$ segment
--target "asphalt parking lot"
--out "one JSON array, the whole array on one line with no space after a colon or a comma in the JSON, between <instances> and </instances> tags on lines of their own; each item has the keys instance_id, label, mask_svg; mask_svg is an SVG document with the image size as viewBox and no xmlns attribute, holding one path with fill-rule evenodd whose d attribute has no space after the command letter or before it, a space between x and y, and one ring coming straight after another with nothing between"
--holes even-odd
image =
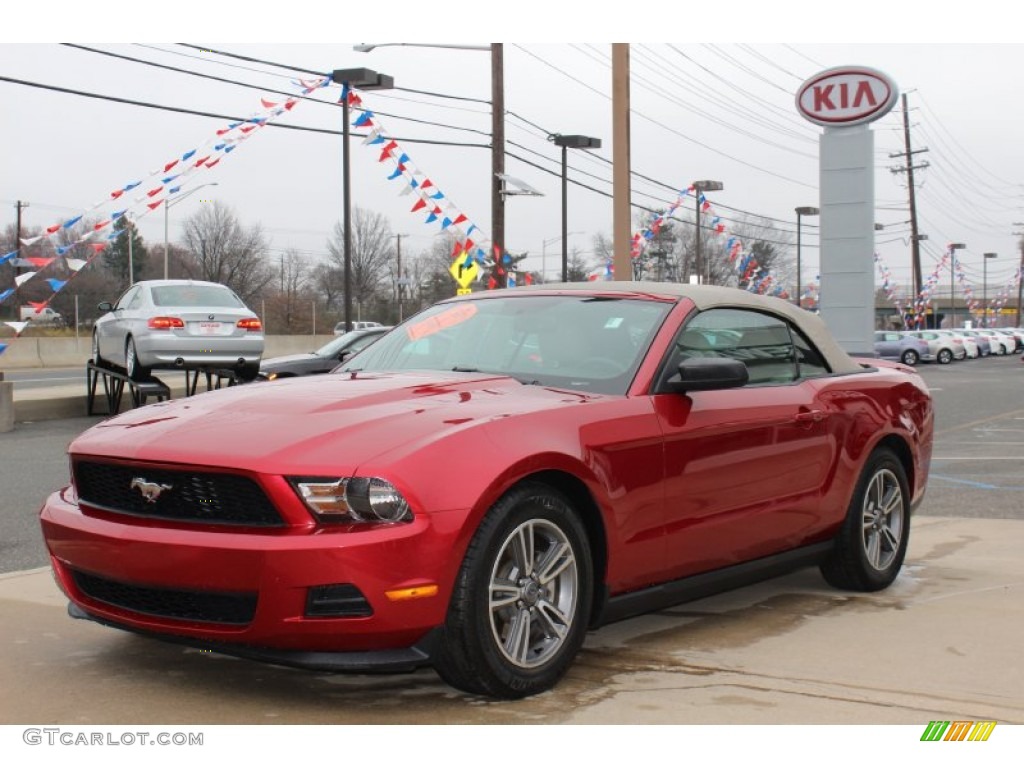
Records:
<instances>
[{"instance_id":1,"label":"asphalt parking lot","mask_svg":"<svg viewBox=\"0 0 1024 768\"><path fill-rule=\"evenodd\" d=\"M1024 626L1024 506L1024 366L1016 356L920 368L934 394L938 416L931 485L912 527L907 566L892 589L867 596L830 590L813 569L607 627L591 634L569 676L553 691L519 702L487 701L448 689L431 670L394 676L325 675L268 666L160 643L66 617L65 603L49 576L35 515L44 496L66 480L65 444L98 417L22 424L0 437L0 505L0 689L14 693L0 699L0 723L585 724L925 724L934 719L972 719L1024 724L1024 668L1018 656Z\"/></svg>"}]
</instances>

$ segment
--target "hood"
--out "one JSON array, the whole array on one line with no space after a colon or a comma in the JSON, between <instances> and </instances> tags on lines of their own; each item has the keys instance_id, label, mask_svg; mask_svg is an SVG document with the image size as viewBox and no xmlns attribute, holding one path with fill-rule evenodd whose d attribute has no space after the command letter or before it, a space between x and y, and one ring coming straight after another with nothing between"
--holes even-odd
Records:
<instances>
[{"instance_id":1,"label":"hood","mask_svg":"<svg viewBox=\"0 0 1024 768\"><path fill-rule=\"evenodd\" d=\"M483 374L428 372L330 374L233 387L141 407L99 423L79 436L69 447L71 453L150 461L239 468L257 472L319 474L354 470L359 464L385 452L432 443L450 432L471 428L508 416L570 406L606 397L526 385L508 377Z\"/></svg>"},{"instance_id":2,"label":"hood","mask_svg":"<svg viewBox=\"0 0 1024 768\"><path fill-rule=\"evenodd\" d=\"M302 353L275 357L262 360L260 366L260 371L272 371L284 366L300 362L319 360L327 360L327 358L322 358L314 353Z\"/></svg>"}]
</instances>

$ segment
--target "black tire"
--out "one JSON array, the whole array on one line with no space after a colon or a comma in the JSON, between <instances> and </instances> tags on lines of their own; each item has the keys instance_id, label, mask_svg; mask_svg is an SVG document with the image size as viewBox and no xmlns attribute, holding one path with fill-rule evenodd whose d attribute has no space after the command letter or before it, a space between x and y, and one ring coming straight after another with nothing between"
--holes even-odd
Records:
<instances>
[{"instance_id":1,"label":"black tire","mask_svg":"<svg viewBox=\"0 0 1024 768\"><path fill-rule=\"evenodd\" d=\"M246 364L239 366L236 370L236 378L239 383L249 383L255 380L259 374L259 366L258 362L253 364Z\"/></svg>"},{"instance_id":2,"label":"black tire","mask_svg":"<svg viewBox=\"0 0 1024 768\"><path fill-rule=\"evenodd\" d=\"M953 358L953 354L951 350L944 348L938 351L937 356L937 362L940 364L948 364L952 362Z\"/></svg>"},{"instance_id":3,"label":"black tire","mask_svg":"<svg viewBox=\"0 0 1024 768\"><path fill-rule=\"evenodd\" d=\"M858 482L842 527L835 540L834 549L819 568L828 584L841 589L865 592L877 591L888 587L898 575L905 558L909 536L910 510L910 493L905 471L897 456L889 449L883 448L875 451L869 459Z\"/></svg>"},{"instance_id":4,"label":"black tire","mask_svg":"<svg viewBox=\"0 0 1024 768\"><path fill-rule=\"evenodd\" d=\"M136 382L140 382L149 380L151 376L151 372L150 368L139 365L134 339L130 336L126 340L125 359L125 369L129 378Z\"/></svg>"},{"instance_id":5,"label":"black tire","mask_svg":"<svg viewBox=\"0 0 1024 768\"><path fill-rule=\"evenodd\" d=\"M904 351L901 357L901 361L905 364L911 366L916 366L919 361L919 355L915 350L909 349Z\"/></svg>"},{"instance_id":6,"label":"black tire","mask_svg":"<svg viewBox=\"0 0 1024 768\"><path fill-rule=\"evenodd\" d=\"M432 663L444 681L463 691L506 699L517 699L547 691L563 677L581 647L588 627L593 593L591 551L582 522L568 501L554 489L540 483L525 483L509 491L489 510L471 541L456 580L441 643Z\"/></svg>"}]
</instances>

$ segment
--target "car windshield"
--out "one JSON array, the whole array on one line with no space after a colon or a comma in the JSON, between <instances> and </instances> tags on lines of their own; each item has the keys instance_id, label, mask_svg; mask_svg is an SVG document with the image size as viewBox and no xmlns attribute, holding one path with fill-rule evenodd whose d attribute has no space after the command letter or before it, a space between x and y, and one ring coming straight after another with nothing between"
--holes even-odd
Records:
<instances>
[{"instance_id":1,"label":"car windshield","mask_svg":"<svg viewBox=\"0 0 1024 768\"><path fill-rule=\"evenodd\" d=\"M423 370L480 372L509 375L525 383L606 394L625 394L648 345L673 304L668 302L595 296L555 296L523 295L514 297L488 298L435 305L406 322L336 371L390 371Z\"/></svg>"},{"instance_id":2,"label":"car windshield","mask_svg":"<svg viewBox=\"0 0 1024 768\"><path fill-rule=\"evenodd\" d=\"M349 332L335 338L315 351L314 354L318 356L328 358L336 356L338 352L353 344L357 339L361 339L368 335L360 332Z\"/></svg>"},{"instance_id":3,"label":"car windshield","mask_svg":"<svg viewBox=\"0 0 1024 768\"><path fill-rule=\"evenodd\" d=\"M226 287L211 285L171 285L152 287L152 298L155 306L243 308L244 304Z\"/></svg>"}]
</instances>

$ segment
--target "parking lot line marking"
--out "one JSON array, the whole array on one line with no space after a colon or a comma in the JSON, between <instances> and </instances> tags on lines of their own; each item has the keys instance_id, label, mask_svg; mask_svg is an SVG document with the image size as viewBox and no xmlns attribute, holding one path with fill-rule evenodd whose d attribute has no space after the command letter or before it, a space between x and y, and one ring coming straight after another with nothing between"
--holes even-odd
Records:
<instances>
[{"instance_id":1,"label":"parking lot line marking","mask_svg":"<svg viewBox=\"0 0 1024 768\"><path fill-rule=\"evenodd\" d=\"M965 456L963 457L933 456L931 461L997 461L1001 460L1016 461L1024 461L1024 457L1010 457L1006 456L990 457Z\"/></svg>"},{"instance_id":2,"label":"parking lot line marking","mask_svg":"<svg viewBox=\"0 0 1024 768\"><path fill-rule=\"evenodd\" d=\"M1003 486L968 480L942 475L931 473L930 478L932 480L944 481L949 483L969 486L973 488L984 490L1009 491L1019 491L1024 490L1024 487L1016 486Z\"/></svg>"},{"instance_id":3,"label":"parking lot line marking","mask_svg":"<svg viewBox=\"0 0 1024 768\"><path fill-rule=\"evenodd\" d=\"M970 422L960 425L943 429L936 429L935 435L941 435L973 428L977 426L993 422L1000 422L1011 418L1015 418L1019 415L1024 416L1024 410L1014 410L982 419Z\"/></svg>"}]
</instances>

